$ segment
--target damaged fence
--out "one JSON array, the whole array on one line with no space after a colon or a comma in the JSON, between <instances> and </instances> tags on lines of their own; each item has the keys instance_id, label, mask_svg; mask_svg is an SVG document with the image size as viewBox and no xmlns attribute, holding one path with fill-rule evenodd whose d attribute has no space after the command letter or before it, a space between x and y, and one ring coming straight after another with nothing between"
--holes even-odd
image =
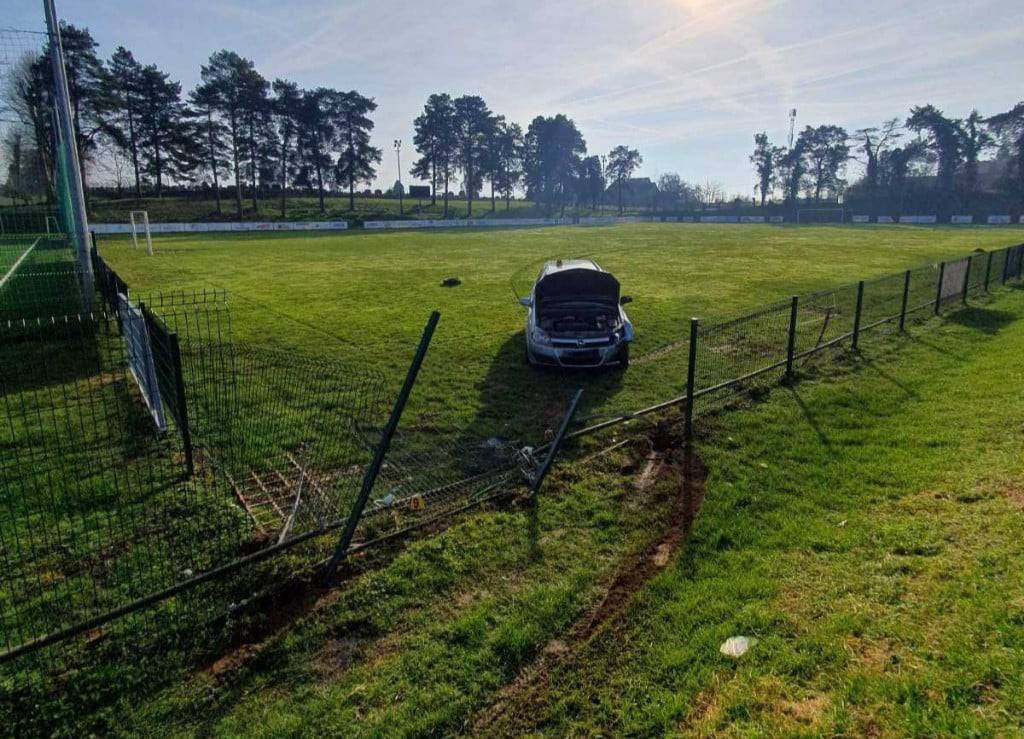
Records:
<instances>
[{"instance_id":1,"label":"damaged fence","mask_svg":"<svg viewBox=\"0 0 1024 739\"><path fill-rule=\"evenodd\" d=\"M94 312L47 315L36 301L20 317L0 323L0 405L6 422L0 428L2 496L0 518L0 664L34 652L72 664L85 643L141 637L135 614L276 557L301 550L294 569L334 561L507 492L533 461L510 446L483 445L422 418L396 434L397 423L415 375L399 395L382 374L350 368L337 361L232 341L227 295L217 291L133 295L123 280L93 251L97 301ZM239 595L219 594L221 611ZM425 336L417 361L422 361L430 338Z\"/></svg>"},{"instance_id":2,"label":"damaged fence","mask_svg":"<svg viewBox=\"0 0 1024 739\"><path fill-rule=\"evenodd\" d=\"M233 341L227 296L218 290L135 295L94 249L92 259L97 299L90 312L82 304L74 265L56 244L47 244L29 272L17 271L18 299L0 305L0 404L6 420L0 429L0 572L0 664L47 647L117 639L138 626L125 617L251 569L262 561L301 551L293 566L333 568L353 553L541 480L561 440L591 434L661 411L679 409L690 440L694 418L724 405L750 387L794 380L803 361L832 347L858 347L870 334L897 332L956 303L1021 279L1024 244L784 300L740 316L691 320L687 337L656 353L678 376L678 393L642 409L572 421L580 395L565 395L544 426L561 430L547 444L514 427L499 434L479 417L467 427L432 415L439 393L423 398L411 392L438 319L432 318L419 344L401 355L412 364L401 387L384 375L329 359ZM241 594L226 588L208 600L222 611ZM503 397L494 403L496 416L509 406Z\"/></svg>"}]
</instances>

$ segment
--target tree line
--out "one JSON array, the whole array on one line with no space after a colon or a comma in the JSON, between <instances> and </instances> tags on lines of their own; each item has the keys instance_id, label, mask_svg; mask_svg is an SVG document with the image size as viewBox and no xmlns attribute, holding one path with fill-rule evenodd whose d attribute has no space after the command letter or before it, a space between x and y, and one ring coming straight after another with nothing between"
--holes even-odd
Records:
<instances>
[{"instance_id":1,"label":"tree line","mask_svg":"<svg viewBox=\"0 0 1024 739\"><path fill-rule=\"evenodd\" d=\"M536 202L548 213L563 211L569 205L596 209L610 182L618 191L620 212L622 208L622 194L642 160L639 151L623 145L614 147L606 157L588 154L585 140L573 120L562 114L535 117L524 132L521 126L490 110L483 98L473 95L453 97L445 92L429 96L420 115L414 121L414 142L419 156L409 173L431 185L431 204L435 205L440 191L447 217L449 187L456 176L460 177L467 202L467 215L472 215L473 202L487 183L490 189L491 211L495 210L497 197L502 197L507 208L517 188L524 189L528 200Z\"/></svg>"},{"instance_id":2,"label":"tree line","mask_svg":"<svg viewBox=\"0 0 1024 739\"><path fill-rule=\"evenodd\" d=\"M383 151L370 142L376 101L358 92L321 87L306 90L286 79L267 80L251 61L230 50L215 51L200 69L200 83L186 94L180 84L153 64L144 64L122 45L107 59L101 59L89 30L62 23L62 35L75 135L83 182L88 186L90 172L107 169L119 184L126 181L140 199L144 188L159 198L170 184L213 193L217 213L223 213L222 192L232 193L235 211L241 215L247 199L255 212L271 193L279 195L281 216L286 215L288 191L316 192L322 212L327 191L347 191L352 210L357 186L374 181ZM414 142L419 156L409 174L430 183L432 204L441 192L447 217L450 186L458 180L467 199L467 216L486 185L493 211L499 196L507 205L519 190L550 212L587 204L596 209L610 183L616 188L620 211L630 178L642 161L638 150L619 145L605 156L588 155L586 143L575 123L564 115L538 116L524 129L492 111L480 95L431 94L414 124ZM50 91L52 86L49 61L45 55L23 59L3 94L22 125L10 129L3 143L9 161L6 191L13 197L46 191L52 199L55 177Z\"/></svg>"},{"instance_id":3,"label":"tree line","mask_svg":"<svg viewBox=\"0 0 1024 739\"><path fill-rule=\"evenodd\" d=\"M1024 101L1006 112L986 117L974 109L965 119L949 117L934 105L913 106L906 119L892 118L878 126L859 129L850 135L843 127L834 125L806 126L790 146L774 146L764 132L754 135L754 150L750 157L756 173L756 187L762 207L778 192L786 204L795 204L801 197L806 201L836 200L841 195L868 209L872 217L882 210L902 212L912 180L928 182L929 199L943 219L958 209L969 210L977 206L984 187L980 173L984 155L992 152L990 186L1006 198L1011 207L1024 211ZM864 167L864 176L847 188L844 172L850 160L859 161Z\"/></svg>"},{"instance_id":4,"label":"tree line","mask_svg":"<svg viewBox=\"0 0 1024 739\"><path fill-rule=\"evenodd\" d=\"M93 166L121 167L125 162L136 197L141 198L146 183L159 198L169 183L212 187L218 213L222 212L222 183L231 181L235 210L242 214L244 197L249 197L254 211L272 188L279 193L281 215L285 215L289 188L317 191L322 211L327 189L347 190L352 208L357 185L373 180L383 152L370 143L375 100L360 93L324 87L305 89L286 79L264 79L252 61L228 50L215 51L201 68L200 83L185 96L181 85L154 65L140 63L129 49L118 47L108 61L97 56L97 44L88 30L62 23L61 31L75 138L84 184ZM4 142L8 160L7 191L52 193L56 176L51 123L51 67L45 55L22 59L2 94L21 124L9 130Z\"/></svg>"}]
</instances>

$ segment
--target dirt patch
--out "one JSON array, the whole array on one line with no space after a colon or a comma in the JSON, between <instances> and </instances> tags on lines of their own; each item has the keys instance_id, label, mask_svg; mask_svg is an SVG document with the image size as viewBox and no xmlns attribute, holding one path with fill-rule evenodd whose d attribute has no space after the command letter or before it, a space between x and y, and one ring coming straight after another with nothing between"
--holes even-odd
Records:
<instances>
[{"instance_id":1,"label":"dirt patch","mask_svg":"<svg viewBox=\"0 0 1024 739\"><path fill-rule=\"evenodd\" d=\"M784 713L800 723L807 724L817 724L820 720L822 716L829 704L828 698L820 695L816 695L797 701L789 703L783 709Z\"/></svg>"},{"instance_id":2,"label":"dirt patch","mask_svg":"<svg viewBox=\"0 0 1024 739\"><path fill-rule=\"evenodd\" d=\"M678 450L671 454L664 451L663 439L655 438L654 449L643 466L637 485L643 480L645 487L651 487L660 479L670 475L679 493L674 496L672 512L663 531L641 551L629 556L621 565L605 587L603 597L570 627L567 633L547 644L533 663L524 668L514 680L500 691L495 701L472 721L467 732L472 735L486 735L504 717L513 714L518 707L532 704L544 690L555 668L569 665L598 634L621 625L622 617L633 597L645 584L666 567L688 532L703 501L706 468L697 453Z\"/></svg>"},{"instance_id":3,"label":"dirt patch","mask_svg":"<svg viewBox=\"0 0 1024 739\"><path fill-rule=\"evenodd\" d=\"M207 668L207 672L217 679L222 680L240 668L258 655L262 648L262 644L246 643L239 646L229 653L217 659Z\"/></svg>"},{"instance_id":4,"label":"dirt patch","mask_svg":"<svg viewBox=\"0 0 1024 739\"><path fill-rule=\"evenodd\" d=\"M347 671L361 654L368 640L358 636L346 636L331 639L325 644L314 664L315 670L322 678L329 679L340 675Z\"/></svg>"},{"instance_id":5,"label":"dirt patch","mask_svg":"<svg viewBox=\"0 0 1024 739\"><path fill-rule=\"evenodd\" d=\"M636 479L634 484L637 490L642 491L648 489L658 477L665 462L664 454L652 451L647 457L641 473Z\"/></svg>"},{"instance_id":6,"label":"dirt patch","mask_svg":"<svg viewBox=\"0 0 1024 739\"><path fill-rule=\"evenodd\" d=\"M1002 492L1003 496L1007 498L1012 503L1020 508L1024 508L1024 488L1019 485L1015 485L1006 488Z\"/></svg>"}]
</instances>

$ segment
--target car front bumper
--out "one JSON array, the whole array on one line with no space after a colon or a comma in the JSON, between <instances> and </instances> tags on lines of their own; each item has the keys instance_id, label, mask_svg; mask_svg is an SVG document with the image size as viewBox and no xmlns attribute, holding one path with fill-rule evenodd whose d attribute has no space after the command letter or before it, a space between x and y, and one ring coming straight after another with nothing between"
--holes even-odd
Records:
<instances>
[{"instance_id":1,"label":"car front bumper","mask_svg":"<svg viewBox=\"0 0 1024 739\"><path fill-rule=\"evenodd\" d=\"M621 362L621 355L628 342L620 342L615 344L595 347L559 347L534 343L527 345L532 363L567 368L596 368L617 365Z\"/></svg>"}]
</instances>

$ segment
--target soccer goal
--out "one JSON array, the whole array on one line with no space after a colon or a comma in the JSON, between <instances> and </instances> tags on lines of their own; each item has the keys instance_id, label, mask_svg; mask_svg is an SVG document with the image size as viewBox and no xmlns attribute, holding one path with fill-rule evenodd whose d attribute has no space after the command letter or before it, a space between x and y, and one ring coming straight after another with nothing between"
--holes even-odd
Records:
<instances>
[{"instance_id":1,"label":"soccer goal","mask_svg":"<svg viewBox=\"0 0 1024 739\"><path fill-rule=\"evenodd\" d=\"M843 223L847 221L845 208L818 208L806 209L797 210L797 223L801 224L822 223Z\"/></svg>"},{"instance_id":2,"label":"soccer goal","mask_svg":"<svg viewBox=\"0 0 1024 739\"><path fill-rule=\"evenodd\" d=\"M153 249L148 212L144 210L134 210L130 212L130 217L134 247L138 250L140 231L144 234L146 245L146 250L148 255L153 255Z\"/></svg>"}]
</instances>

